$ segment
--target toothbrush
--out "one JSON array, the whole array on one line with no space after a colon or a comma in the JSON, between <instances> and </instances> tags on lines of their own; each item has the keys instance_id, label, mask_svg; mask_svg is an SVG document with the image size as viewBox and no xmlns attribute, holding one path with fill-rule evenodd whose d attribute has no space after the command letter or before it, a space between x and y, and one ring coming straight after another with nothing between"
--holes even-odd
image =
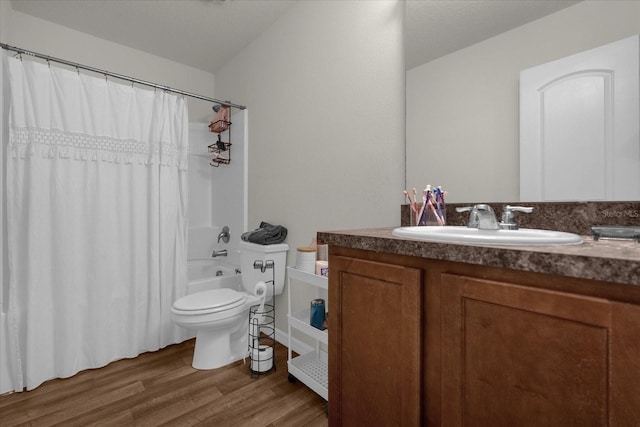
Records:
<instances>
[{"instance_id":1,"label":"toothbrush","mask_svg":"<svg viewBox=\"0 0 640 427\"><path fill-rule=\"evenodd\" d=\"M417 216L418 220L416 225L420 225L420 224L425 222L424 220L425 210L427 203L427 190L430 186L428 184L424 191L423 192L423 198L422 196L423 203L422 207L421 207L419 215Z\"/></svg>"},{"instance_id":2,"label":"toothbrush","mask_svg":"<svg viewBox=\"0 0 640 427\"><path fill-rule=\"evenodd\" d=\"M413 209L416 219L417 222L419 218L418 211L417 193L417 189L415 187L412 189L413 193Z\"/></svg>"},{"instance_id":3,"label":"toothbrush","mask_svg":"<svg viewBox=\"0 0 640 427\"><path fill-rule=\"evenodd\" d=\"M446 223L446 213L445 202L445 198L447 195L447 191L442 190L441 193L441 201L442 217L444 222Z\"/></svg>"},{"instance_id":4,"label":"toothbrush","mask_svg":"<svg viewBox=\"0 0 640 427\"><path fill-rule=\"evenodd\" d=\"M409 203L410 206L412 206L412 202L408 192L407 190L404 190L403 193L404 194L406 198Z\"/></svg>"},{"instance_id":5,"label":"toothbrush","mask_svg":"<svg viewBox=\"0 0 640 427\"><path fill-rule=\"evenodd\" d=\"M413 201L411 199L409 195L408 191L404 190L403 193L407 199L417 221L416 225L420 224L419 223L418 207L417 206L416 195L417 191L414 187L413 190L413 194L414 192Z\"/></svg>"},{"instance_id":6,"label":"toothbrush","mask_svg":"<svg viewBox=\"0 0 640 427\"><path fill-rule=\"evenodd\" d=\"M435 191L436 208L437 208L438 213L443 221L444 221L444 195L441 186L438 186Z\"/></svg>"},{"instance_id":7,"label":"toothbrush","mask_svg":"<svg viewBox=\"0 0 640 427\"><path fill-rule=\"evenodd\" d=\"M436 220L439 226L443 226L444 224L443 220L442 219L436 210L431 201L432 200L429 200L427 201L428 207L432 212L436 218Z\"/></svg>"},{"instance_id":8,"label":"toothbrush","mask_svg":"<svg viewBox=\"0 0 640 427\"><path fill-rule=\"evenodd\" d=\"M416 207L414 203L411 199L409 195L408 191L404 190L403 193L409 203L410 207L414 213L414 216L416 213Z\"/></svg>"},{"instance_id":9,"label":"toothbrush","mask_svg":"<svg viewBox=\"0 0 640 427\"><path fill-rule=\"evenodd\" d=\"M432 200L432 194L431 187L432 186L428 185L425 189L426 195L426 199L425 203L430 211L433 213L439 226L443 226L444 224L443 220L442 219L438 213L433 205Z\"/></svg>"}]
</instances>

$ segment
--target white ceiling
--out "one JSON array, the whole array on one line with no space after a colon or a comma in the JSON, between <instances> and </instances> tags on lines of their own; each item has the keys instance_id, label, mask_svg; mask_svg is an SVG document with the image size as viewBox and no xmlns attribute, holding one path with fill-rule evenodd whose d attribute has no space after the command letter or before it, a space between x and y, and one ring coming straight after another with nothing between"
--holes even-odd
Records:
<instances>
[{"instance_id":1,"label":"white ceiling","mask_svg":"<svg viewBox=\"0 0 640 427\"><path fill-rule=\"evenodd\" d=\"M405 53L406 69L410 69L452 52L456 51L533 21L579 2L562 0L407 0L405 25L406 37Z\"/></svg>"},{"instance_id":2,"label":"white ceiling","mask_svg":"<svg viewBox=\"0 0 640 427\"><path fill-rule=\"evenodd\" d=\"M203 70L214 73L257 38L290 8L296 0L268 0L254 1L248 0L78 0L11 0L12 9L123 45L143 51Z\"/></svg>"},{"instance_id":3,"label":"white ceiling","mask_svg":"<svg viewBox=\"0 0 640 427\"><path fill-rule=\"evenodd\" d=\"M12 9L117 43L213 73L217 71L272 25L298 1L316 1L314 0L166 0L160 1L138 0L11 0ZM578 1L550 0L406 0L406 69L411 68L491 37L569 6Z\"/></svg>"}]
</instances>

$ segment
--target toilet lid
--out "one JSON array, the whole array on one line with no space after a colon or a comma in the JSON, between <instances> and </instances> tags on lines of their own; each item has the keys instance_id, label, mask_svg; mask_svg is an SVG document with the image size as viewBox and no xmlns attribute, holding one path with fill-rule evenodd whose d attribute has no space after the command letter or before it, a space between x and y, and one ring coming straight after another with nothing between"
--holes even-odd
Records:
<instances>
[{"instance_id":1,"label":"toilet lid","mask_svg":"<svg viewBox=\"0 0 640 427\"><path fill-rule=\"evenodd\" d=\"M186 296L179 299L174 303L173 307L178 310L191 311L209 309L214 310L224 308L230 305L238 305L239 302L243 302L244 298L244 295L232 289L222 288L224 289L218 289L198 292Z\"/></svg>"}]
</instances>

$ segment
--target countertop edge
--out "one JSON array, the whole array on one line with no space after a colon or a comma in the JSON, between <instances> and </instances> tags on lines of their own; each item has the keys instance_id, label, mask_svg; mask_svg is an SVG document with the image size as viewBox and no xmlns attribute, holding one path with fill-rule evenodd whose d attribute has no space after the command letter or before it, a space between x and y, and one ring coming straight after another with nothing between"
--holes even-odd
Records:
<instances>
[{"instance_id":1,"label":"countertop edge","mask_svg":"<svg viewBox=\"0 0 640 427\"><path fill-rule=\"evenodd\" d=\"M331 245L383 253L389 253L437 260L457 262L531 272L602 281L628 285L640 285L640 244L632 241L611 240L594 242L592 238L583 236L584 241L581 245L558 246L485 246L461 244L428 242L395 237L391 234L393 227L384 228L317 232L318 240Z\"/></svg>"}]
</instances>

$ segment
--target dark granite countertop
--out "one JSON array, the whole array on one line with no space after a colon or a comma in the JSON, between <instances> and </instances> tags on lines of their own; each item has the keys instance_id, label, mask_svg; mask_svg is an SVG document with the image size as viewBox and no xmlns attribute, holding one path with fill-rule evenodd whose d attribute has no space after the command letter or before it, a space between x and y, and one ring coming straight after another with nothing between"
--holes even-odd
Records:
<instances>
[{"instance_id":1,"label":"dark granite countertop","mask_svg":"<svg viewBox=\"0 0 640 427\"><path fill-rule=\"evenodd\" d=\"M432 259L467 263L586 279L591 279L623 284L640 285L640 244L634 241L606 239L594 241L592 237L583 236L583 243L578 245L550 246L494 246L428 242L399 238L392 235L393 227L383 228L318 232L318 240L332 245L378 252L413 256Z\"/></svg>"}]
</instances>

